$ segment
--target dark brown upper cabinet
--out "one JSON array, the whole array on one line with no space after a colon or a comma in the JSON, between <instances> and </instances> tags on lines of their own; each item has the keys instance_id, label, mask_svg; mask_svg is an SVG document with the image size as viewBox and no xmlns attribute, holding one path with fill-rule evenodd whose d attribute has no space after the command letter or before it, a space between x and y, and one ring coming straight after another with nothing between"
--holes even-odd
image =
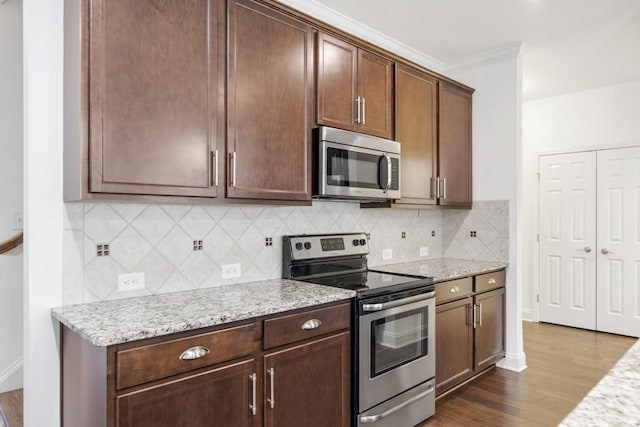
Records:
<instances>
[{"instance_id":1,"label":"dark brown upper cabinet","mask_svg":"<svg viewBox=\"0 0 640 427\"><path fill-rule=\"evenodd\" d=\"M393 62L387 59L320 32L317 36L317 86L318 108L317 123L347 130L357 131L376 136L393 139Z\"/></svg>"},{"instance_id":2,"label":"dark brown upper cabinet","mask_svg":"<svg viewBox=\"0 0 640 427\"><path fill-rule=\"evenodd\" d=\"M396 139L401 145L401 199L395 201L396 205L433 205L437 204L435 189L438 162L437 143L437 83L436 79L416 69L399 64L396 71L396 115Z\"/></svg>"},{"instance_id":3,"label":"dark brown upper cabinet","mask_svg":"<svg viewBox=\"0 0 640 427\"><path fill-rule=\"evenodd\" d=\"M472 92L438 80L428 74L414 68L399 64L396 71L396 139L401 145L402 162L401 191L402 198L393 202L396 207L422 207L432 205L465 208L470 208L472 204L471 111Z\"/></svg>"},{"instance_id":4,"label":"dark brown upper cabinet","mask_svg":"<svg viewBox=\"0 0 640 427\"><path fill-rule=\"evenodd\" d=\"M80 171L84 167L78 164L88 158L84 171L77 173L70 198L83 198L92 193L217 197L221 148L217 143L223 130L219 125L218 81L224 50L220 51L219 39L223 40L224 7L219 0L187 0L180 2L157 2L114 0L87 0L77 12L82 23L82 35L76 43L83 46L68 52L70 57L65 59L66 79L75 77L78 86L77 67L84 67L82 95L87 104L79 117L71 114L65 120L78 121L64 131L66 143L80 145L82 139L89 140L83 147L70 149L81 153L74 166Z\"/></svg>"},{"instance_id":5,"label":"dark brown upper cabinet","mask_svg":"<svg viewBox=\"0 0 640 427\"><path fill-rule=\"evenodd\" d=\"M238 0L229 2L229 44L227 106L227 126L228 172L227 198L241 198L295 200L306 201L311 200L311 124L313 117L313 31L310 26L277 11L249 0Z\"/></svg>"}]
</instances>

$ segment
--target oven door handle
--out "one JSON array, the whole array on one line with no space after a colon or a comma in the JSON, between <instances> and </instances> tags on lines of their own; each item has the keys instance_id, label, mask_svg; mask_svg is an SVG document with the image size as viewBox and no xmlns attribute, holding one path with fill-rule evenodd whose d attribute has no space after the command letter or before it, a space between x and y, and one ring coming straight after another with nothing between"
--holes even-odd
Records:
<instances>
[{"instance_id":1,"label":"oven door handle","mask_svg":"<svg viewBox=\"0 0 640 427\"><path fill-rule=\"evenodd\" d=\"M424 294L417 295L405 298L399 300L381 303L367 304L366 303L362 305L362 310L368 312L372 312L379 311L395 307L432 298L435 297L435 291L431 291Z\"/></svg>"},{"instance_id":2,"label":"oven door handle","mask_svg":"<svg viewBox=\"0 0 640 427\"><path fill-rule=\"evenodd\" d=\"M390 415L407 406L421 399L434 392L435 388L432 384L429 389L405 401L398 405L383 412L379 414L374 415L362 416L360 418L360 422L365 423L373 423L383 419Z\"/></svg>"}]
</instances>

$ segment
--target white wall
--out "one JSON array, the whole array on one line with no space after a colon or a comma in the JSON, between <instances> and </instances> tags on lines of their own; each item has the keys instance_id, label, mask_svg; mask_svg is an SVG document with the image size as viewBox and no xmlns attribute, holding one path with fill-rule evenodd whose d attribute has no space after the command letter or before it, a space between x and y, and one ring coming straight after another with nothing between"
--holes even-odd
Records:
<instances>
[{"instance_id":1,"label":"white wall","mask_svg":"<svg viewBox=\"0 0 640 427\"><path fill-rule=\"evenodd\" d=\"M509 267L507 271L506 304L506 357L497 365L510 370L520 371L526 368L526 361L523 349L521 317L521 301L520 242L521 180L520 169L522 161L521 114L522 78L520 47L516 47L512 55L484 61L463 70L448 73L455 79L476 88L473 99L473 200L509 200Z\"/></svg>"},{"instance_id":2,"label":"white wall","mask_svg":"<svg viewBox=\"0 0 640 427\"><path fill-rule=\"evenodd\" d=\"M632 82L527 102L523 106L523 185L525 189L523 204L523 256L525 261L523 265L523 318L537 321L537 304L534 303L537 292L537 248L536 235L538 228L538 186L536 174L538 170L538 155L545 154L640 145L640 80Z\"/></svg>"},{"instance_id":3,"label":"white wall","mask_svg":"<svg viewBox=\"0 0 640 427\"><path fill-rule=\"evenodd\" d=\"M63 212L62 193L63 51L63 1L29 0L24 2L23 18L24 58L24 202L25 216L24 289L24 427L59 426L60 414L60 376L58 349L58 328L51 318L50 308L62 305L62 248Z\"/></svg>"},{"instance_id":4,"label":"white wall","mask_svg":"<svg viewBox=\"0 0 640 427\"><path fill-rule=\"evenodd\" d=\"M12 227L12 215L14 211L22 211L22 43L22 2L18 0L10 0L0 6L0 51L2 55L0 70L0 242L18 232ZM22 246L4 255L0 255L0 393L22 387L22 344Z\"/></svg>"}]
</instances>

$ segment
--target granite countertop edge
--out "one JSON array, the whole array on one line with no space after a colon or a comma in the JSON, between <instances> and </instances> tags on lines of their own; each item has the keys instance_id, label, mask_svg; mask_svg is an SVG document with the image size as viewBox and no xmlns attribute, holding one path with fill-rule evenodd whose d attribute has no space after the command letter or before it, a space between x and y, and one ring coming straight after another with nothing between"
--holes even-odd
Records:
<instances>
[{"instance_id":1,"label":"granite countertop edge","mask_svg":"<svg viewBox=\"0 0 640 427\"><path fill-rule=\"evenodd\" d=\"M89 303L52 308L51 313L52 317L94 345L102 347L230 323L329 303L349 300L357 294L353 291L282 279L269 280L187 291Z\"/></svg>"},{"instance_id":2,"label":"granite countertop edge","mask_svg":"<svg viewBox=\"0 0 640 427\"><path fill-rule=\"evenodd\" d=\"M370 269L395 273L415 275L425 275L433 277L435 283L463 278L496 271L508 268L509 263L501 261L488 261L451 258L434 258L394 264L371 266Z\"/></svg>"}]
</instances>

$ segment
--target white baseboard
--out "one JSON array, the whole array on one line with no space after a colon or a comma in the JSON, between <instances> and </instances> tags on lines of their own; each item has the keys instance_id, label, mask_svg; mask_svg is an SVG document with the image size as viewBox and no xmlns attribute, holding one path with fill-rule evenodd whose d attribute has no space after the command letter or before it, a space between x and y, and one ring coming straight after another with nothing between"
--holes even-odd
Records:
<instances>
[{"instance_id":1,"label":"white baseboard","mask_svg":"<svg viewBox=\"0 0 640 427\"><path fill-rule=\"evenodd\" d=\"M23 359L21 356L20 358L7 367L4 371L0 372L0 393L2 393L22 388L23 386Z\"/></svg>"},{"instance_id":2,"label":"white baseboard","mask_svg":"<svg viewBox=\"0 0 640 427\"><path fill-rule=\"evenodd\" d=\"M523 321L534 322L536 321L534 315L534 313L532 309L523 309L522 312L522 319Z\"/></svg>"},{"instance_id":3,"label":"white baseboard","mask_svg":"<svg viewBox=\"0 0 640 427\"><path fill-rule=\"evenodd\" d=\"M527 367L526 362L526 356L524 352L519 354L513 354L507 353L504 358L496 362L496 366L500 368L516 372L520 372L524 371Z\"/></svg>"}]
</instances>

